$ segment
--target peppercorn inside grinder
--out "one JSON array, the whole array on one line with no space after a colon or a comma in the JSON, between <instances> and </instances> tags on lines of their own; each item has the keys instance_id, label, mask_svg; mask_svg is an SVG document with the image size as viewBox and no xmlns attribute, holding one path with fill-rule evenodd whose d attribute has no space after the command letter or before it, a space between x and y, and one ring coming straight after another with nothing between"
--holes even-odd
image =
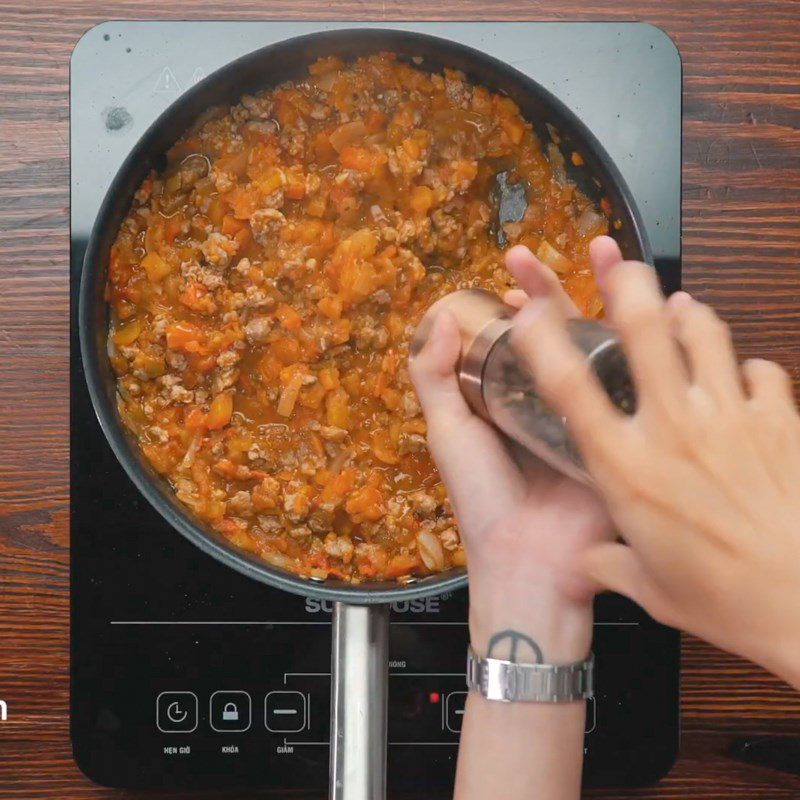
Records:
<instances>
[{"instance_id":1,"label":"peppercorn inside grinder","mask_svg":"<svg viewBox=\"0 0 800 800\"><path fill-rule=\"evenodd\" d=\"M410 360L414 359L427 341L436 318L444 309L450 311L457 321L461 335L461 353L457 368L458 381L463 395L475 413L498 428L508 437L559 471L584 483L592 483L579 453L567 434L568 420L550 410L536 392L534 377L511 343L512 321L515 311L490 292L478 289L463 289L444 296L429 308L418 325L410 345ZM587 362L615 406L629 415L635 410L635 393L626 358L614 331L596 321L576 318L566 321L568 332L575 346L585 355Z\"/></svg>"}]
</instances>

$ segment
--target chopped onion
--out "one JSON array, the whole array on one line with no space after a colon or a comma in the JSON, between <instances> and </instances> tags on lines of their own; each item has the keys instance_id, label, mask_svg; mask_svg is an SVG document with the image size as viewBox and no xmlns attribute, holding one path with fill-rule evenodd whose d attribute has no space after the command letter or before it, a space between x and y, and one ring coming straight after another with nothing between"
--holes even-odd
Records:
<instances>
[{"instance_id":1,"label":"chopped onion","mask_svg":"<svg viewBox=\"0 0 800 800\"><path fill-rule=\"evenodd\" d=\"M379 221L377 220L388 222L388 219L379 205L375 204L370 207L370 211L372 216L375 221Z\"/></svg>"},{"instance_id":2,"label":"chopped onion","mask_svg":"<svg viewBox=\"0 0 800 800\"><path fill-rule=\"evenodd\" d=\"M560 184L566 183L567 177L565 167L565 160L562 153L556 144L551 142L546 145L547 157L553 171L553 178Z\"/></svg>"},{"instance_id":3,"label":"chopped onion","mask_svg":"<svg viewBox=\"0 0 800 800\"><path fill-rule=\"evenodd\" d=\"M605 220L604 216L599 213L592 205L587 205L580 214L576 221L576 229L581 235L585 236L592 232L601 228Z\"/></svg>"},{"instance_id":4,"label":"chopped onion","mask_svg":"<svg viewBox=\"0 0 800 800\"><path fill-rule=\"evenodd\" d=\"M281 394L277 407L277 413L285 417L289 417L292 413L301 388L303 384L304 376L302 372L296 372L291 378Z\"/></svg>"},{"instance_id":5,"label":"chopped onion","mask_svg":"<svg viewBox=\"0 0 800 800\"><path fill-rule=\"evenodd\" d=\"M550 267L556 272L560 274L564 274L570 271L574 266L572 261L565 256L549 243L546 239L542 239L536 253L537 258Z\"/></svg>"},{"instance_id":6,"label":"chopped onion","mask_svg":"<svg viewBox=\"0 0 800 800\"><path fill-rule=\"evenodd\" d=\"M336 71L330 71L316 78L314 82L317 88L326 92L330 92L334 85L337 75Z\"/></svg>"},{"instance_id":7,"label":"chopped onion","mask_svg":"<svg viewBox=\"0 0 800 800\"><path fill-rule=\"evenodd\" d=\"M180 465L179 469L188 469L193 463L203 438L202 433L197 433L190 443L188 448Z\"/></svg>"}]
</instances>

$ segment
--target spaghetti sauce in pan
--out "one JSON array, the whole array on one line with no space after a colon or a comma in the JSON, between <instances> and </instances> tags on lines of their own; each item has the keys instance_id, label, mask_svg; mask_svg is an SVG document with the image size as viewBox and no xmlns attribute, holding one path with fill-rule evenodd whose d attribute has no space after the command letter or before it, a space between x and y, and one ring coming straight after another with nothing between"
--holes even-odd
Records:
<instances>
[{"instance_id":1,"label":"spaghetti sauce in pan","mask_svg":"<svg viewBox=\"0 0 800 800\"><path fill-rule=\"evenodd\" d=\"M149 461L193 514L238 546L279 567L310 577L358 581L426 575L465 563L465 554L446 494L426 447L426 427L407 369L408 344L418 319L437 298L460 287L480 287L500 294L512 286L498 242L526 245L558 273L570 295L587 317L598 316L603 308L588 266L588 241L609 229L608 219L567 178L561 153L552 143L544 148L512 100L469 83L455 70L431 75L384 52L349 63L330 57L314 62L306 79L242 98L239 105L211 112L170 149L165 170L144 180L111 249L106 296L112 310L108 352L117 378L119 414ZM498 173L508 185L523 185L526 199L516 221L497 219Z\"/></svg>"}]
</instances>

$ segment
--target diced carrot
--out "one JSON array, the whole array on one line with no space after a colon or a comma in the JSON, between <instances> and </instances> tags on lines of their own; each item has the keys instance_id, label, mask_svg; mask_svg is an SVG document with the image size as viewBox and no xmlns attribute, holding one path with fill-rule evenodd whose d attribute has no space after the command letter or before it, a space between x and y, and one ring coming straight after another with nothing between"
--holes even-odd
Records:
<instances>
[{"instance_id":1,"label":"diced carrot","mask_svg":"<svg viewBox=\"0 0 800 800\"><path fill-rule=\"evenodd\" d=\"M331 391L328 396L326 402L326 417L328 425L346 429L349 429L350 419L349 396L345 390L341 387Z\"/></svg>"},{"instance_id":2,"label":"diced carrot","mask_svg":"<svg viewBox=\"0 0 800 800\"><path fill-rule=\"evenodd\" d=\"M206 427L206 413L198 406L194 406L187 412L184 422L184 427L190 430L195 430Z\"/></svg>"},{"instance_id":3,"label":"diced carrot","mask_svg":"<svg viewBox=\"0 0 800 800\"><path fill-rule=\"evenodd\" d=\"M383 391L385 390L388 383L389 377L385 372L382 371L378 373L378 376L375 380L375 386L372 391L372 397L380 397Z\"/></svg>"},{"instance_id":4,"label":"diced carrot","mask_svg":"<svg viewBox=\"0 0 800 800\"><path fill-rule=\"evenodd\" d=\"M384 498L380 490L371 486L364 486L354 491L345 504L345 509L349 515L357 521L376 521L386 514L383 505Z\"/></svg>"},{"instance_id":5,"label":"diced carrot","mask_svg":"<svg viewBox=\"0 0 800 800\"><path fill-rule=\"evenodd\" d=\"M337 322L341 317L343 305L341 298L334 296L327 295L319 301L317 305L320 312L330 319Z\"/></svg>"},{"instance_id":6,"label":"diced carrot","mask_svg":"<svg viewBox=\"0 0 800 800\"><path fill-rule=\"evenodd\" d=\"M513 117L505 117L501 119L501 126L514 145L518 145L522 140L525 131L525 127L524 123L520 117L515 116Z\"/></svg>"},{"instance_id":7,"label":"diced carrot","mask_svg":"<svg viewBox=\"0 0 800 800\"><path fill-rule=\"evenodd\" d=\"M177 213L167 219L164 232L164 239L168 244L172 245L174 241L183 231L183 226L185 222L185 219L181 213Z\"/></svg>"},{"instance_id":8,"label":"diced carrot","mask_svg":"<svg viewBox=\"0 0 800 800\"><path fill-rule=\"evenodd\" d=\"M327 391L335 389L340 385L339 380L339 370L334 367L324 367L318 371L318 379L320 383Z\"/></svg>"},{"instance_id":9,"label":"diced carrot","mask_svg":"<svg viewBox=\"0 0 800 800\"><path fill-rule=\"evenodd\" d=\"M337 321L334 326L331 336L331 340L332 344L341 344L350 340L352 322L348 319L344 319L344 318Z\"/></svg>"},{"instance_id":10,"label":"diced carrot","mask_svg":"<svg viewBox=\"0 0 800 800\"><path fill-rule=\"evenodd\" d=\"M258 191L242 187L237 187L222 196L222 200L230 206L233 212L234 217L240 219L249 219L260 207L261 203L261 199ZM226 233L225 228L226 221L230 218L226 215L223 219L223 232ZM230 233L236 233L242 226L237 226ZM232 227L230 223L227 224Z\"/></svg>"},{"instance_id":11,"label":"diced carrot","mask_svg":"<svg viewBox=\"0 0 800 800\"><path fill-rule=\"evenodd\" d=\"M213 197L208 207L207 215L211 223L215 226L220 226L227 211L227 206L220 197Z\"/></svg>"},{"instance_id":12,"label":"diced carrot","mask_svg":"<svg viewBox=\"0 0 800 800\"><path fill-rule=\"evenodd\" d=\"M278 319L282 327L288 330L299 330L302 326L302 318L295 309L288 305L282 303L276 310L275 315Z\"/></svg>"},{"instance_id":13,"label":"diced carrot","mask_svg":"<svg viewBox=\"0 0 800 800\"><path fill-rule=\"evenodd\" d=\"M299 401L301 405L307 408L316 409L320 408L324 399L326 392L325 388L317 381L308 389L302 392L299 397Z\"/></svg>"},{"instance_id":14,"label":"diced carrot","mask_svg":"<svg viewBox=\"0 0 800 800\"><path fill-rule=\"evenodd\" d=\"M163 474L167 474L174 470L178 463L179 457L175 449L174 443L159 444L151 443L142 445L142 450L157 472Z\"/></svg>"},{"instance_id":15,"label":"diced carrot","mask_svg":"<svg viewBox=\"0 0 800 800\"><path fill-rule=\"evenodd\" d=\"M216 364L216 356L212 353L190 353L190 365L193 370L201 374L206 374L215 368Z\"/></svg>"},{"instance_id":16,"label":"diced carrot","mask_svg":"<svg viewBox=\"0 0 800 800\"><path fill-rule=\"evenodd\" d=\"M182 304L199 313L214 314L217 310L217 306L212 297L209 295L208 290L203 284L197 281L189 281L180 296L179 300Z\"/></svg>"},{"instance_id":17,"label":"diced carrot","mask_svg":"<svg viewBox=\"0 0 800 800\"><path fill-rule=\"evenodd\" d=\"M332 478L325 486L320 495L320 500L322 503L339 501L353 489L357 474L357 469L350 467L343 470Z\"/></svg>"},{"instance_id":18,"label":"diced carrot","mask_svg":"<svg viewBox=\"0 0 800 800\"><path fill-rule=\"evenodd\" d=\"M395 578L412 573L419 567L419 559L417 554L407 554L401 553L391 558L388 563L384 575L387 578Z\"/></svg>"},{"instance_id":19,"label":"diced carrot","mask_svg":"<svg viewBox=\"0 0 800 800\"><path fill-rule=\"evenodd\" d=\"M111 338L117 346L127 346L133 343L137 339L141 332L142 328L141 322L138 318L132 320L116 330Z\"/></svg>"},{"instance_id":20,"label":"diced carrot","mask_svg":"<svg viewBox=\"0 0 800 800\"><path fill-rule=\"evenodd\" d=\"M300 345L297 339L292 336L283 336L274 341L270 346L270 354L282 364L286 365L297 362L300 357Z\"/></svg>"},{"instance_id":21,"label":"diced carrot","mask_svg":"<svg viewBox=\"0 0 800 800\"><path fill-rule=\"evenodd\" d=\"M205 421L206 427L212 430L220 429L226 426L231 420L233 409L233 396L229 393L221 393L216 396L212 402Z\"/></svg>"},{"instance_id":22,"label":"diced carrot","mask_svg":"<svg viewBox=\"0 0 800 800\"><path fill-rule=\"evenodd\" d=\"M280 169L275 168L270 170L263 176L254 181L260 191L265 195L271 194L285 185L286 180L284 172Z\"/></svg>"},{"instance_id":23,"label":"diced carrot","mask_svg":"<svg viewBox=\"0 0 800 800\"><path fill-rule=\"evenodd\" d=\"M415 186L411 193L410 202L411 209L417 214L423 216L427 214L434 202L434 194L433 190L426 186Z\"/></svg>"},{"instance_id":24,"label":"diced carrot","mask_svg":"<svg viewBox=\"0 0 800 800\"><path fill-rule=\"evenodd\" d=\"M218 171L230 174L240 178L245 176L248 163L249 150L243 148L241 151L221 156L214 162L214 166Z\"/></svg>"},{"instance_id":25,"label":"diced carrot","mask_svg":"<svg viewBox=\"0 0 800 800\"><path fill-rule=\"evenodd\" d=\"M380 394L380 396L386 406L390 410L396 410L400 407L402 400L402 396L399 391L390 387L386 387Z\"/></svg>"},{"instance_id":26,"label":"diced carrot","mask_svg":"<svg viewBox=\"0 0 800 800\"><path fill-rule=\"evenodd\" d=\"M376 173L379 167L386 163L386 157L381 151L367 147L347 146L340 153L340 161L343 167L372 175Z\"/></svg>"},{"instance_id":27,"label":"diced carrot","mask_svg":"<svg viewBox=\"0 0 800 800\"><path fill-rule=\"evenodd\" d=\"M293 169L286 172L286 184L284 188L284 194L287 199L296 200L301 200L305 196L306 186L304 174L298 169Z\"/></svg>"},{"instance_id":28,"label":"diced carrot","mask_svg":"<svg viewBox=\"0 0 800 800\"><path fill-rule=\"evenodd\" d=\"M182 321L174 323L166 328L167 348L174 350L184 350L188 352L199 352L201 348L201 343L204 339L204 333L199 327L189 322Z\"/></svg>"}]
</instances>

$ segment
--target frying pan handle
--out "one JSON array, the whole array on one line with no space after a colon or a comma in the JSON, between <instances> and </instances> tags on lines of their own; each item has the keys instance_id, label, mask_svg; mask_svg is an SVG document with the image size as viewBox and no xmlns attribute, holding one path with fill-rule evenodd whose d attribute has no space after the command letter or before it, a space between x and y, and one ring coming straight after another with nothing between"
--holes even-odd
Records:
<instances>
[{"instance_id":1,"label":"frying pan handle","mask_svg":"<svg viewBox=\"0 0 800 800\"><path fill-rule=\"evenodd\" d=\"M381 800L385 798L386 780L389 606L385 605L354 605L338 602L333 604L332 625L330 792L330 800Z\"/></svg>"}]
</instances>

